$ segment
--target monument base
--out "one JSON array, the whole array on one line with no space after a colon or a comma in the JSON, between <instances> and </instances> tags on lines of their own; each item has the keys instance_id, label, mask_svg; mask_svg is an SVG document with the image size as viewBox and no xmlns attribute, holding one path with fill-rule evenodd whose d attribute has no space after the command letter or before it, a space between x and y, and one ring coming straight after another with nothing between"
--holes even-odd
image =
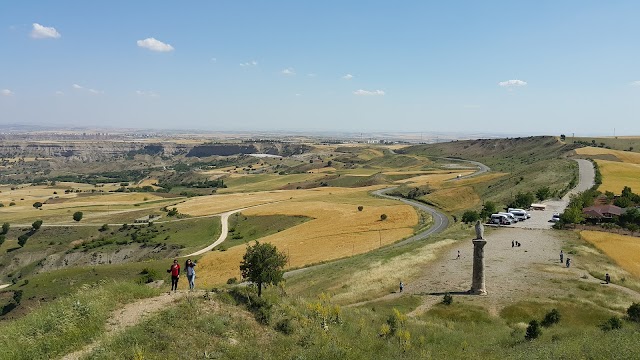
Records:
<instances>
[{"instance_id":1,"label":"monument base","mask_svg":"<svg viewBox=\"0 0 640 360\"><path fill-rule=\"evenodd\" d=\"M471 295L479 295L484 296L488 295L487 291L483 289L475 289L477 290L472 289L466 292Z\"/></svg>"}]
</instances>

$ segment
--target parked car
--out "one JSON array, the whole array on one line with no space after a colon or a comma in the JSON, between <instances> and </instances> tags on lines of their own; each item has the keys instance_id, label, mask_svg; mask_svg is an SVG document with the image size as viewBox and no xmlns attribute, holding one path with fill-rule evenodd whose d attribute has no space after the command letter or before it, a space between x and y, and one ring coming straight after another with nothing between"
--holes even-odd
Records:
<instances>
[{"instance_id":1,"label":"parked car","mask_svg":"<svg viewBox=\"0 0 640 360\"><path fill-rule=\"evenodd\" d=\"M522 221L526 220L530 218L530 216L525 210L519 209L515 209L511 208L507 210L509 211L508 212L514 215L518 220L518 221Z\"/></svg>"},{"instance_id":2,"label":"parked car","mask_svg":"<svg viewBox=\"0 0 640 360\"><path fill-rule=\"evenodd\" d=\"M494 224L503 225L511 225L512 221L506 215L500 214L492 214L490 219L490 223Z\"/></svg>"},{"instance_id":3,"label":"parked car","mask_svg":"<svg viewBox=\"0 0 640 360\"><path fill-rule=\"evenodd\" d=\"M552 216L550 221L553 222L559 222L560 220L560 214L556 212L552 214Z\"/></svg>"},{"instance_id":4,"label":"parked car","mask_svg":"<svg viewBox=\"0 0 640 360\"><path fill-rule=\"evenodd\" d=\"M512 223L514 223L518 222L518 219L512 213L506 212L500 212L497 214L504 215L505 215L510 219Z\"/></svg>"}]
</instances>

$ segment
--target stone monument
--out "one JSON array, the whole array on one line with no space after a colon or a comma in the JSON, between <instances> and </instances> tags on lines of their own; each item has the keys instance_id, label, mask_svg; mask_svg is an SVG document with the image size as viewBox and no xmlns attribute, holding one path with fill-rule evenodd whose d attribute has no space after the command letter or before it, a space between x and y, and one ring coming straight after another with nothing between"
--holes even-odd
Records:
<instances>
[{"instance_id":1,"label":"stone monument","mask_svg":"<svg viewBox=\"0 0 640 360\"><path fill-rule=\"evenodd\" d=\"M484 266L484 248L486 241L484 238L484 228L480 220L478 220L475 226L476 234L476 239L472 240L474 246L473 259L473 264L472 285L468 293L478 295L488 295L485 287Z\"/></svg>"}]
</instances>

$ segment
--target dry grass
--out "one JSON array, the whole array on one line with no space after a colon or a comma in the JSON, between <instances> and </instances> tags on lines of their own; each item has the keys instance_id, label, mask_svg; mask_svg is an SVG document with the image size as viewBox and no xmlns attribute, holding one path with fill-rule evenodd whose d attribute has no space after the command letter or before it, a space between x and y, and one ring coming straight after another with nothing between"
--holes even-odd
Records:
<instances>
[{"instance_id":1,"label":"dry grass","mask_svg":"<svg viewBox=\"0 0 640 360\"><path fill-rule=\"evenodd\" d=\"M451 212L472 208L480 203L481 199L471 186L463 186L461 187L457 187L441 189L422 197L429 202L446 211Z\"/></svg>"},{"instance_id":2,"label":"dry grass","mask_svg":"<svg viewBox=\"0 0 640 360\"><path fill-rule=\"evenodd\" d=\"M583 239L592 244L602 251L624 269L635 276L640 277L640 238L603 232L591 231L581 231L580 234Z\"/></svg>"},{"instance_id":3,"label":"dry grass","mask_svg":"<svg viewBox=\"0 0 640 360\"><path fill-rule=\"evenodd\" d=\"M640 189L640 164L627 163L602 160L596 160L599 166L603 181L599 188L601 192L610 191L616 194L620 194L623 188L627 186L635 190Z\"/></svg>"},{"instance_id":4,"label":"dry grass","mask_svg":"<svg viewBox=\"0 0 640 360\"><path fill-rule=\"evenodd\" d=\"M314 219L302 224L266 237L261 240L272 243L289 255L289 267L297 267L367 252L411 235L418 219L413 207L388 200L371 198L371 203L367 204L361 213L353 203L365 203L366 191L361 190L357 193L350 189L352 193L345 191L346 198L328 191L317 193L306 191L307 195L290 200L245 210L245 215L304 215ZM198 276L206 285L221 284L229 278L239 276L238 266L245 251L245 246L235 246L223 252L215 251L205 255L199 262L200 269ZM381 221L379 216L384 213L389 217L385 221Z\"/></svg>"},{"instance_id":5,"label":"dry grass","mask_svg":"<svg viewBox=\"0 0 640 360\"><path fill-rule=\"evenodd\" d=\"M468 178L442 183L442 187L449 187L466 186L486 182L508 175L507 173L498 173L490 172L492 173L487 173L480 175Z\"/></svg>"},{"instance_id":6,"label":"dry grass","mask_svg":"<svg viewBox=\"0 0 640 360\"><path fill-rule=\"evenodd\" d=\"M445 173L440 173L424 175L414 177L397 181L395 183L407 184L413 186L419 186L428 185L433 188L437 188L442 186L442 183L448 180L455 179L459 175L467 175L473 173L474 171L465 170L457 171L453 171L449 170Z\"/></svg>"},{"instance_id":7,"label":"dry grass","mask_svg":"<svg viewBox=\"0 0 640 360\"><path fill-rule=\"evenodd\" d=\"M335 285L333 289L349 287L348 292L338 294L333 297L334 301L345 303L350 303L357 299L361 299L363 295L370 293L375 293L382 289L393 287L402 280L411 279L419 275L423 270L424 265L436 259L436 257L440 250L456 242L450 239L446 239L438 242L421 247L415 251L404 254L383 262L381 261L371 264L367 269L359 270L354 270L350 276L346 277L339 283Z\"/></svg>"},{"instance_id":8,"label":"dry grass","mask_svg":"<svg viewBox=\"0 0 640 360\"><path fill-rule=\"evenodd\" d=\"M366 197L367 192L381 188L381 186L371 186L373 187L355 188L339 188L327 187L310 189L288 190L278 190L262 192L248 193L238 193L214 195L193 198L177 206L179 212L182 213L195 216L217 214L231 210L253 206L287 200L300 201L305 201L325 198L330 195L335 198L339 198L344 195L349 197L355 194L365 194L356 196L361 197Z\"/></svg>"},{"instance_id":9,"label":"dry grass","mask_svg":"<svg viewBox=\"0 0 640 360\"><path fill-rule=\"evenodd\" d=\"M622 151L602 148L592 147L584 147L576 150L577 154L589 156L590 155L613 155L621 161L626 163L635 164L640 164L640 153L631 152L627 151Z\"/></svg>"}]
</instances>

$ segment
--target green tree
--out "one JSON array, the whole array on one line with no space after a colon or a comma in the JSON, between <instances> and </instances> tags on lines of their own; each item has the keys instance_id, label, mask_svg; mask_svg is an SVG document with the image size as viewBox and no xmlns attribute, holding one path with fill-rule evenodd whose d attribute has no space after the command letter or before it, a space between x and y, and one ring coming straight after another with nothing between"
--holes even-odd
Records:
<instances>
[{"instance_id":1,"label":"green tree","mask_svg":"<svg viewBox=\"0 0 640 360\"><path fill-rule=\"evenodd\" d=\"M623 196L618 198L614 201L614 205L619 207L624 208L630 207L632 203L629 197L628 197Z\"/></svg>"},{"instance_id":2,"label":"green tree","mask_svg":"<svg viewBox=\"0 0 640 360\"><path fill-rule=\"evenodd\" d=\"M42 207L44 205L40 202L35 202L33 205L34 208L38 209Z\"/></svg>"},{"instance_id":3,"label":"green tree","mask_svg":"<svg viewBox=\"0 0 640 360\"><path fill-rule=\"evenodd\" d=\"M243 279L249 280L258 286L258 296L261 296L263 285L277 284L283 280L284 273L283 269L287 262L287 256L283 253L278 251L276 247L269 243L259 243L257 240L253 246L248 246L246 252L243 257L240 267Z\"/></svg>"},{"instance_id":4,"label":"green tree","mask_svg":"<svg viewBox=\"0 0 640 360\"><path fill-rule=\"evenodd\" d=\"M18 243L20 247L24 247L24 246L29 238L29 235L25 234L23 234L18 237Z\"/></svg>"},{"instance_id":5,"label":"green tree","mask_svg":"<svg viewBox=\"0 0 640 360\"><path fill-rule=\"evenodd\" d=\"M3 244L6 239L6 236L4 234L0 234L0 247Z\"/></svg>"},{"instance_id":6,"label":"green tree","mask_svg":"<svg viewBox=\"0 0 640 360\"><path fill-rule=\"evenodd\" d=\"M464 212L462 216L462 221L467 224L476 222L480 218L479 214L475 211L471 210L468 210Z\"/></svg>"},{"instance_id":7,"label":"green tree","mask_svg":"<svg viewBox=\"0 0 640 360\"><path fill-rule=\"evenodd\" d=\"M497 209L496 204L490 201L486 201L488 202L485 202L481 211L479 215L484 221L488 218L493 214L497 212Z\"/></svg>"},{"instance_id":8,"label":"green tree","mask_svg":"<svg viewBox=\"0 0 640 360\"><path fill-rule=\"evenodd\" d=\"M383 221L387 219L387 215L385 214L381 214L380 216L380 220Z\"/></svg>"},{"instance_id":9,"label":"green tree","mask_svg":"<svg viewBox=\"0 0 640 360\"><path fill-rule=\"evenodd\" d=\"M78 222L82 220L81 219L83 218L83 213L79 211L73 214L73 220L74 220Z\"/></svg>"},{"instance_id":10,"label":"green tree","mask_svg":"<svg viewBox=\"0 0 640 360\"><path fill-rule=\"evenodd\" d=\"M629 320L636 322L640 322L640 303L632 303L632 304L627 310L627 314L629 318Z\"/></svg>"},{"instance_id":11,"label":"green tree","mask_svg":"<svg viewBox=\"0 0 640 360\"><path fill-rule=\"evenodd\" d=\"M42 226L43 222L42 220L37 220L32 223L32 227L34 230L38 230Z\"/></svg>"},{"instance_id":12,"label":"green tree","mask_svg":"<svg viewBox=\"0 0 640 360\"><path fill-rule=\"evenodd\" d=\"M568 224L576 224L580 223L584 221L584 217L580 208L576 207L569 207L560 215L560 219L563 223Z\"/></svg>"},{"instance_id":13,"label":"green tree","mask_svg":"<svg viewBox=\"0 0 640 360\"><path fill-rule=\"evenodd\" d=\"M529 208L534 201L535 199L533 194L529 192L526 193L518 192L515 197L508 205L509 208L520 208L525 209Z\"/></svg>"},{"instance_id":14,"label":"green tree","mask_svg":"<svg viewBox=\"0 0 640 360\"><path fill-rule=\"evenodd\" d=\"M10 224L6 222L2 224L2 229L1 234L7 234L10 228Z\"/></svg>"},{"instance_id":15,"label":"green tree","mask_svg":"<svg viewBox=\"0 0 640 360\"><path fill-rule=\"evenodd\" d=\"M539 201L542 201L547 199L551 197L551 191L549 187L547 186L539 188L536 192L536 196Z\"/></svg>"}]
</instances>

